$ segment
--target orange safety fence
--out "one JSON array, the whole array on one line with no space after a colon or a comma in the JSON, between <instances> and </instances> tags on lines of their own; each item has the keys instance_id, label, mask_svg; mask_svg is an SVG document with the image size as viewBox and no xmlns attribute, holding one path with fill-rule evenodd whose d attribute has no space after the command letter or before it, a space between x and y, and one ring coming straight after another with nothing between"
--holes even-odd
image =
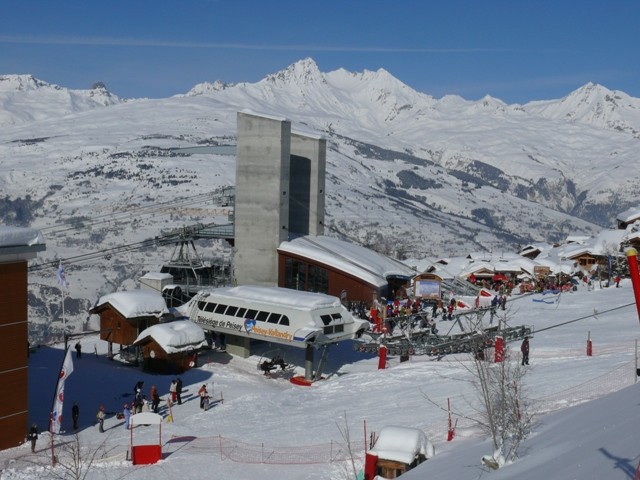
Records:
<instances>
[{"instance_id":1,"label":"orange safety fence","mask_svg":"<svg viewBox=\"0 0 640 480\"><path fill-rule=\"evenodd\" d=\"M167 444L184 444L177 449L186 450L190 453L199 453L210 455L213 451L217 451L223 460L230 460L238 463L257 464L320 464L345 461L350 459L352 454L356 456L362 455L363 441L351 442L351 451L347 442L336 442L332 441L327 443L299 446L279 446L268 443L248 443L221 436L199 437L179 437L173 436Z\"/></svg>"}]
</instances>

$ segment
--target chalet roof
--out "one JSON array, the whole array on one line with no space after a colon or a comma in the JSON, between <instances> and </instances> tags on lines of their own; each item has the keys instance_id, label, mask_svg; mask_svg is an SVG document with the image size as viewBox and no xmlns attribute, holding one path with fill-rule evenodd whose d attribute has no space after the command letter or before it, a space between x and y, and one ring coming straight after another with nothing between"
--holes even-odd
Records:
<instances>
[{"instance_id":1,"label":"chalet roof","mask_svg":"<svg viewBox=\"0 0 640 480\"><path fill-rule=\"evenodd\" d=\"M582 244L567 245L564 249L564 257L573 258L584 254L588 254L596 256L605 256L619 252L620 244L626 234L626 230L616 229L610 229L608 230L602 230L599 234L594 237L590 237Z\"/></svg>"},{"instance_id":2,"label":"chalet roof","mask_svg":"<svg viewBox=\"0 0 640 480\"><path fill-rule=\"evenodd\" d=\"M124 291L112 293L101 297L91 311L95 311L100 307L109 304L125 318L132 318L153 316L158 318L169 313L168 309L163 298L160 293L154 291L139 289L141 290Z\"/></svg>"},{"instance_id":3,"label":"chalet roof","mask_svg":"<svg viewBox=\"0 0 640 480\"><path fill-rule=\"evenodd\" d=\"M294 254L335 268L362 280L371 285L381 287L387 285L389 277L403 277L410 279L416 274L415 270L403 263L390 257L377 253L370 249L331 237L307 235L282 242L277 251Z\"/></svg>"},{"instance_id":4,"label":"chalet roof","mask_svg":"<svg viewBox=\"0 0 640 480\"><path fill-rule=\"evenodd\" d=\"M381 459L396 461L406 464L411 464L417 455L422 454L426 459L430 458L434 455L435 451L433 446L423 431L415 428L392 426L386 426L381 429L375 444L371 449L371 453L376 455Z\"/></svg>"},{"instance_id":5,"label":"chalet roof","mask_svg":"<svg viewBox=\"0 0 640 480\"><path fill-rule=\"evenodd\" d=\"M134 345L144 343L150 339L153 339L168 354L176 353L204 347L206 343L204 330L199 326L188 320L182 320L154 325L142 331L134 341Z\"/></svg>"},{"instance_id":6,"label":"chalet roof","mask_svg":"<svg viewBox=\"0 0 640 480\"><path fill-rule=\"evenodd\" d=\"M518 274L522 272L532 274L537 261L515 254L502 253L498 256L494 256L490 253L485 253L483 256L473 255L446 258L440 261L428 262L430 269L420 269L420 271L428 271L437 275L444 279L449 279L457 277L465 278L472 274L485 273L483 274L502 272L508 272ZM417 261L412 261L413 264L425 266L425 264Z\"/></svg>"},{"instance_id":7,"label":"chalet roof","mask_svg":"<svg viewBox=\"0 0 640 480\"><path fill-rule=\"evenodd\" d=\"M625 230L625 234L623 237L623 241L628 241L635 238L640 238L640 219L632 223L628 224Z\"/></svg>"},{"instance_id":8,"label":"chalet roof","mask_svg":"<svg viewBox=\"0 0 640 480\"><path fill-rule=\"evenodd\" d=\"M519 253L522 257L530 253L537 252L542 252L547 251L552 247L550 244L542 242L543 243L536 243L530 244L521 249Z\"/></svg>"},{"instance_id":9,"label":"chalet roof","mask_svg":"<svg viewBox=\"0 0 640 480\"><path fill-rule=\"evenodd\" d=\"M629 223L637 219L640 219L640 206L635 206L637 207L632 207L622 212L617 215L616 220L626 223Z\"/></svg>"}]
</instances>

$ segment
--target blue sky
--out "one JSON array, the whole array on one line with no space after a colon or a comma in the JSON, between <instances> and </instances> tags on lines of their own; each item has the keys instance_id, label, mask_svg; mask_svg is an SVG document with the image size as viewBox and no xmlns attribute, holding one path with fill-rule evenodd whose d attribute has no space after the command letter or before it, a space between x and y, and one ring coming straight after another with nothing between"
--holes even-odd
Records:
<instances>
[{"instance_id":1,"label":"blue sky","mask_svg":"<svg viewBox=\"0 0 640 480\"><path fill-rule=\"evenodd\" d=\"M303 58L312 57L324 73L340 68L356 72L383 68L414 89L438 97L453 93L474 101L487 94L511 103L560 98L590 81L640 98L640 2L636 0L495 0L321 0L154 0L1 0L0 5L0 74L32 74L42 80L70 88L90 88L97 80L105 83L110 91L122 97L166 97L185 92L198 83L220 79L224 82L255 82Z\"/></svg>"}]
</instances>

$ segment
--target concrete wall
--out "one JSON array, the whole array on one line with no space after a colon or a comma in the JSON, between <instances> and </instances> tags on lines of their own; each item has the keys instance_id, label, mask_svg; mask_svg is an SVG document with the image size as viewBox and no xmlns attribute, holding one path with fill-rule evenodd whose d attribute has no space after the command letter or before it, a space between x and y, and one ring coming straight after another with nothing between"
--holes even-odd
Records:
<instances>
[{"instance_id":1,"label":"concrete wall","mask_svg":"<svg viewBox=\"0 0 640 480\"><path fill-rule=\"evenodd\" d=\"M234 272L236 283L240 285L278 285L277 249L282 242L288 240L290 234L324 235L326 151L326 140L319 137L314 137L291 132L291 122L283 118L260 116L240 111L237 116L237 137Z\"/></svg>"},{"instance_id":2,"label":"concrete wall","mask_svg":"<svg viewBox=\"0 0 640 480\"><path fill-rule=\"evenodd\" d=\"M290 188L291 192L289 221L291 232L303 234L324 235L325 195L326 149L326 140L319 137L313 137L292 133L291 138L291 167Z\"/></svg>"},{"instance_id":3,"label":"concrete wall","mask_svg":"<svg viewBox=\"0 0 640 480\"><path fill-rule=\"evenodd\" d=\"M288 238L289 228L289 196L291 125L287 119L258 116L240 111L237 116L237 140L234 273L237 284L270 285L277 285L277 257L276 250L280 243Z\"/></svg>"}]
</instances>

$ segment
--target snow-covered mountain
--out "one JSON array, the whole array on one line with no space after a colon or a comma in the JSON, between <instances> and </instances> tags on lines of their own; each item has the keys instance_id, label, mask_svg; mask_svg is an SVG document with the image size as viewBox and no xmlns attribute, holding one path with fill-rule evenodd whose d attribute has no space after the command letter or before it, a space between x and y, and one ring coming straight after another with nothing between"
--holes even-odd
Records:
<instances>
[{"instance_id":1,"label":"snow-covered mountain","mask_svg":"<svg viewBox=\"0 0 640 480\"><path fill-rule=\"evenodd\" d=\"M120 99L99 83L90 90L70 90L24 75L0 75L0 223L41 228L47 240L47 251L37 260L68 259L69 294L65 300L65 311L77 320L86 318L86 307L101 294L132 286L139 275L156 268L171 255L171 246L146 245L143 251L120 251L115 248L153 238L168 230L200 222L225 221L228 211L211 203L210 191L234 184L235 165L233 156L174 153L172 148L235 143L237 110L289 117L295 130L325 136L328 141L327 176L327 232L394 255L415 257L452 255L475 251L512 251L531 241L557 242L572 234L590 235L614 223L615 214L640 203L636 152L640 141L640 100L590 83L562 98L512 106L488 96L474 102L453 95L438 99L414 90L383 70L354 73L341 69L324 74L311 59L304 59L255 83L202 83L183 95L162 99ZM43 292L33 292L32 316L43 320L60 317L56 302L39 302ZM205 256L228 255L221 245L210 243L201 251ZM40 283L57 293L53 272L44 270ZM81 255L98 251L105 252L99 264Z\"/></svg>"},{"instance_id":2,"label":"snow-covered mountain","mask_svg":"<svg viewBox=\"0 0 640 480\"><path fill-rule=\"evenodd\" d=\"M74 114L88 109L117 104L122 102L117 96L109 92L103 84L99 82L92 86L91 90L71 90L39 80L30 75L0 75L0 127L31 122Z\"/></svg>"}]
</instances>

